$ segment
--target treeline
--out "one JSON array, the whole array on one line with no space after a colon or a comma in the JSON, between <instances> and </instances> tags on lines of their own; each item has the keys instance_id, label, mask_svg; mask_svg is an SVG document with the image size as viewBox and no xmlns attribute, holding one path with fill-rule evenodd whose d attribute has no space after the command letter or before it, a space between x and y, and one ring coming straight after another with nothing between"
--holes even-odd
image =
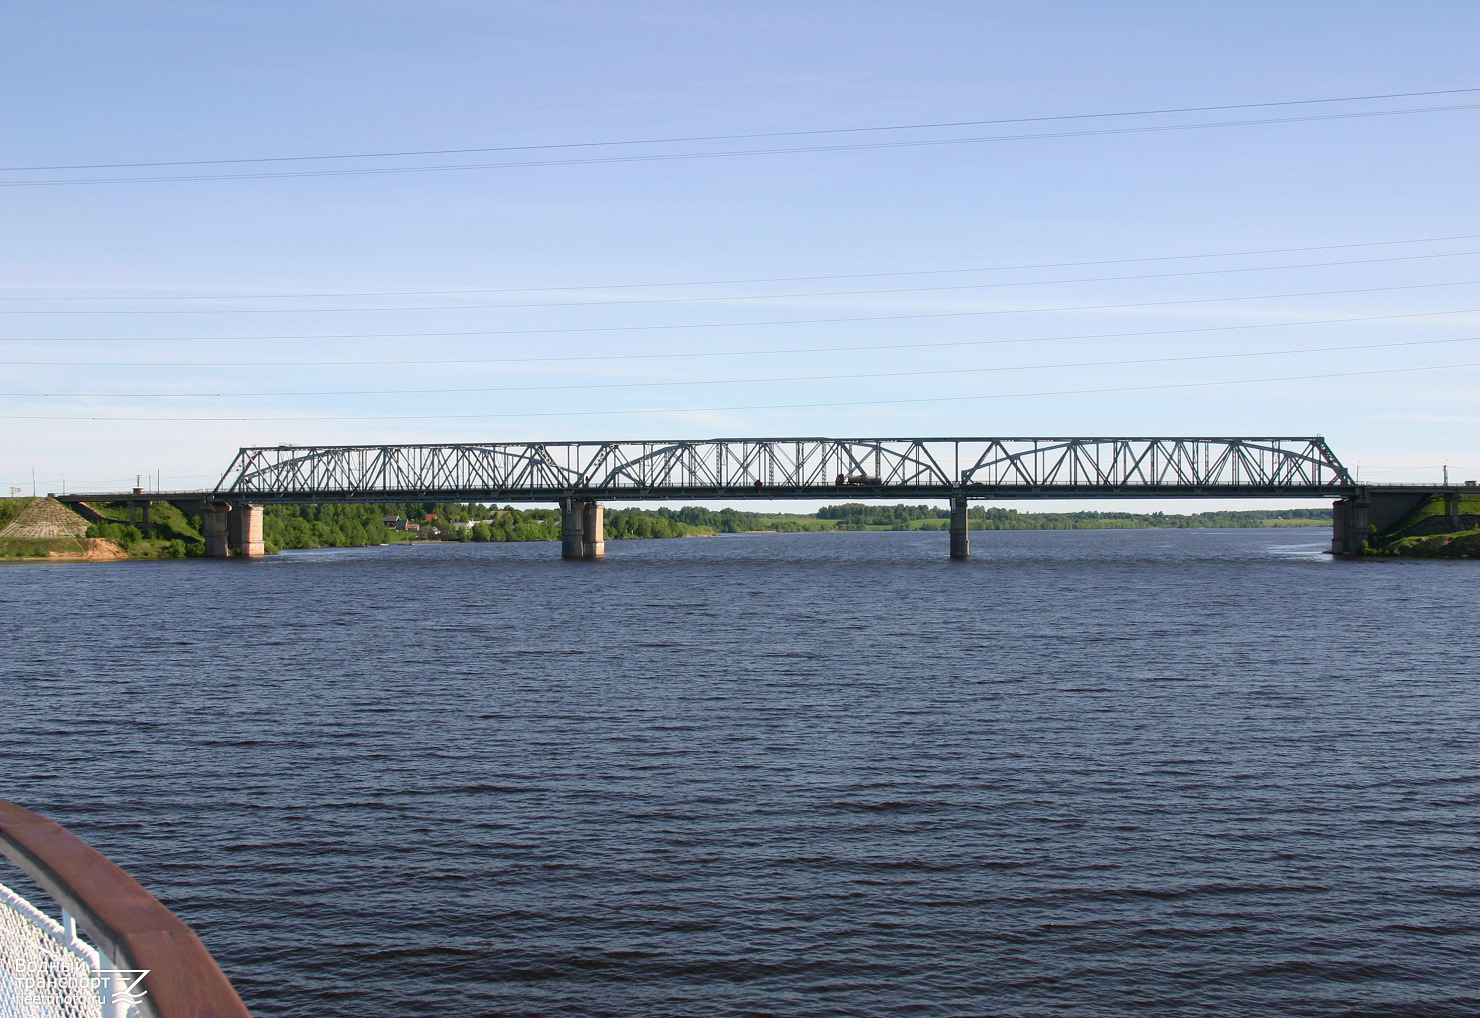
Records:
<instances>
[{"instance_id":1,"label":"treeline","mask_svg":"<svg viewBox=\"0 0 1480 1018\"><path fill-rule=\"evenodd\" d=\"M1248 528L1269 526L1272 521L1284 521L1318 523L1331 520L1331 511L1327 509L1220 511L1192 514L1138 513L1087 511L1063 513L1021 513L1015 509L975 506L968 509L969 528L975 530L1141 529L1156 528ZM946 529L950 514L948 509L921 505L886 506L849 503L825 507L817 512L818 519L835 520L839 529L882 526L898 529Z\"/></svg>"},{"instance_id":2,"label":"treeline","mask_svg":"<svg viewBox=\"0 0 1480 1018\"><path fill-rule=\"evenodd\" d=\"M439 535L441 540L482 541L534 541L559 539L561 531L561 514L555 510L517 510L510 507L493 512L492 519L476 522L465 528L442 529ZM662 515L660 511L626 509L605 511L603 530L606 540L666 538L711 535L712 529L689 525Z\"/></svg>"},{"instance_id":3,"label":"treeline","mask_svg":"<svg viewBox=\"0 0 1480 1018\"><path fill-rule=\"evenodd\" d=\"M440 521L451 530L456 522L468 520L479 507L470 507L464 503L424 503L271 505L264 507L263 538L270 549L302 549L324 547L351 547L384 544L418 535L395 529L388 521L405 520L419 527L427 525L427 537L435 536L438 529L432 521Z\"/></svg>"},{"instance_id":4,"label":"treeline","mask_svg":"<svg viewBox=\"0 0 1480 1018\"><path fill-rule=\"evenodd\" d=\"M320 504L316 505L266 506L263 515L263 539L269 550L327 547L352 547L390 543L393 530L384 522L385 508L371 504Z\"/></svg>"},{"instance_id":5,"label":"treeline","mask_svg":"<svg viewBox=\"0 0 1480 1018\"><path fill-rule=\"evenodd\" d=\"M701 528L713 533L738 533L770 528L763 524L776 520L774 516L749 512L744 512L731 508L713 510L700 507L687 506L677 509L662 507L654 512L658 517L680 525Z\"/></svg>"},{"instance_id":6,"label":"treeline","mask_svg":"<svg viewBox=\"0 0 1480 1018\"><path fill-rule=\"evenodd\" d=\"M484 542L558 541L561 531L561 512L557 509L516 509L512 506L498 508L472 504L427 502L408 504L329 504L264 507L264 542L272 549L367 546L411 539ZM715 532L710 528L684 523L667 510L624 509L605 513L605 537L610 540L701 536ZM415 531L399 529L404 524L416 527Z\"/></svg>"},{"instance_id":7,"label":"treeline","mask_svg":"<svg viewBox=\"0 0 1480 1018\"><path fill-rule=\"evenodd\" d=\"M560 538L561 512L550 508L521 509L474 504L425 502L408 504L329 504L265 507L264 538L270 549L363 546L410 540L493 542L555 541ZM880 528L903 530L943 530L949 527L949 509L924 505L879 505L851 503L827 506L810 515L768 513L696 507L608 510L605 515L605 537L609 540L680 537L761 531L786 532ZM1220 511L1192 514L1103 512L1037 513L974 505L968 513L972 530L1039 530L1185 528L1243 528L1321 523L1332 518L1327 509Z\"/></svg>"},{"instance_id":8,"label":"treeline","mask_svg":"<svg viewBox=\"0 0 1480 1018\"><path fill-rule=\"evenodd\" d=\"M827 519L855 525L889 525L914 521L944 518L949 520L949 510L925 505L876 505L860 503L847 503L823 507L816 514L819 519ZM981 507L972 507L969 511L970 518L981 518L985 510Z\"/></svg>"}]
</instances>

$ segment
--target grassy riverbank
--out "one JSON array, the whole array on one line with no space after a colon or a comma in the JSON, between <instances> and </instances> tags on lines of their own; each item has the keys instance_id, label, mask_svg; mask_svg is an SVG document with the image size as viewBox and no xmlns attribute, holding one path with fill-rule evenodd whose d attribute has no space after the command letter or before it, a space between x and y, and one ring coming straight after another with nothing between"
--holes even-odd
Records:
<instances>
[{"instance_id":1,"label":"grassy riverbank","mask_svg":"<svg viewBox=\"0 0 1480 1018\"><path fill-rule=\"evenodd\" d=\"M118 561L132 557L115 543L104 539L84 538L29 538L0 540L0 560L98 561Z\"/></svg>"}]
</instances>

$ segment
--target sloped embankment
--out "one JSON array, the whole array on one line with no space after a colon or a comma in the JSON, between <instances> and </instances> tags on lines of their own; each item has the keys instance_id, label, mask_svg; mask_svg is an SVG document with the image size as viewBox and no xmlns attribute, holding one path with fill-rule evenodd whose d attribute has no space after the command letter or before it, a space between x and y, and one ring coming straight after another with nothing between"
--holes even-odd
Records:
<instances>
[{"instance_id":1,"label":"sloped embankment","mask_svg":"<svg viewBox=\"0 0 1480 1018\"><path fill-rule=\"evenodd\" d=\"M1384 533L1376 536L1371 545L1373 554L1402 557L1480 559L1480 493L1473 495L1459 495L1451 504L1442 493L1434 496Z\"/></svg>"},{"instance_id":2,"label":"sloped embankment","mask_svg":"<svg viewBox=\"0 0 1480 1018\"><path fill-rule=\"evenodd\" d=\"M34 498L0 533L0 540L27 540L83 537L89 525L85 519L55 499L49 498Z\"/></svg>"},{"instance_id":3,"label":"sloped embankment","mask_svg":"<svg viewBox=\"0 0 1480 1018\"><path fill-rule=\"evenodd\" d=\"M85 537L89 522L58 501L48 498L27 499L16 515L0 531L0 559L45 559L71 561L114 561L128 559L129 555L113 540Z\"/></svg>"}]
</instances>

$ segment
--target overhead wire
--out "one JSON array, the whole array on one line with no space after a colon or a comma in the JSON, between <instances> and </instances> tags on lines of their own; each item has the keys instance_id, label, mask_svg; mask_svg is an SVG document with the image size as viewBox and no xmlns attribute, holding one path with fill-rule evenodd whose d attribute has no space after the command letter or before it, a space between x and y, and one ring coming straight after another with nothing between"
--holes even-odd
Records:
<instances>
[{"instance_id":1,"label":"overhead wire","mask_svg":"<svg viewBox=\"0 0 1480 1018\"><path fill-rule=\"evenodd\" d=\"M1405 291L1477 284L1479 279L1427 283L1205 298L1190 298L1177 300L976 311L926 312L901 314L772 320L748 322L693 323L621 326L562 327L558 328L387 333L305 334L275 336L113 337L0 337L0 342L130 342L178 342L301 341L347 339L404 338L441 338L483 336L526 336L617 333L746 328L817 324L945 319L1180 306L1316 296L1330 296Z\"/></svg>"},{"instance_id":2,"label":"overhead wire","mask_svg":"<svg viewBox=\"0 0 1480 1018\"><path fill-rule=\"evenodd\" d=\"M1222 258L1470 240L1480 238L1480 233L1437 237L1312 246L1094 260L976 267L754 278L613 284L577 284L561 286L517 287L447 290L406 290L306 293L171 295L96 295L12 296L0 295L0 301L93 301L297 299L398 296L445 296L469 294L559 292L595 290L657 288L787 282L797 282L860 278L877 278L1079 267L1165 261Z\"/></svg>"},{"instance_id":3,"label":"overhead wire","mask_svg":"<svg viewBox=\"0 0 1480 1018\"><path fill-rule=\"evenodd\" d=\"M817 129L774 132L668 137L469 148L234 158L0 167L0 172L31 172L90 169L113 169L348 159L387 158L638 145L687 143L878 132L988 126L1073 120L1223 111L1462 94L1480 92L1480 88L1466 88L1221 105L983 120Z\"/></svg>"},{"instance_id":4,"label":"overhead wire","mask_svg":"<svg viewBox=\"0 0 1480 1018\"><path fill-rule=\"evenodd\" d=\"M1101 282L1120 282L1360 265L1470 257L1480 253L1472 250L1265 266L1243 266L1173 272L1044 280L1002 281L915 287L805 292L801 293L674 297L589 301L569 301L511 304L479 304L424 306L311 308L246 308L103 310L83 309L0 309L0 315L58 316L63 315L159 315L373 313L416 311L477 310L523 310L548 308L634 306L736 302L846 296L869 296L912 293L926 293Z\"/></svg>"},{"instance_id":5,"label":"overhead wire","mask_svg":"<svg viewBox=\"0 0 1480 1018\"><path fill-rule=\"evenodd\" d=\"M1400 367L1253 378L1025 392L777 404L594 410L577 410L500 413L414 415L347 415L302 417L139 417L88 415L30 415L0 414L0 420L99 421L146 423L282 423L392 421L473 420L664 415L786 409L814 409L960 402L1050 396L1103 394L1341 378L1462 369L1480 367L1480 362L1462 362L1451 364Z\"/></svg>"},{"instance_id":6,"label":"overhead wire","mask_svg":"<svg viewBox=\"0 0 1480 1018\"><path fill-rule=\"evenodd\" d=\"M1445 345L1480 341L1480 336L1255 351L1024 365L998 365L941 369L733 378L495 386L404 389L263 391L254 392L50 393L0 392L0 397L36 399L149 399L284 398L340 396L435 395L604 390L783 383L964 375L1021 371L1058 370L1216 360Z\"/></svg>"},{"instance_id":7,"label":"overhead wire","mask_svg":"<svg viewBox=\"0 0 1480 1018\"><path fill-rule=\"evenodd\" d=\"M1379 321L1480 313L1480 307L1451 310L1202 327L1178 329L1049 336L902 343L698 351L517 357L390 360L365 359L326 361L115 361L111 362L90 360L83 366L74 361L6 361L10 366L50 366L124 368L182 367L335 367L529 364L738 357L970 347L1178 335Z\"/></svg>"},{"instance_id":8,"label":"overhead wire","mask_svg":"<svg viewBox=\"0 0 1480 1018\"><path fill-rule=\"evenodd\" d=\"M740 157L844 152L1154 133L1371 118L1480 109L1480 103L1441 106L1196 123L953 138L888 141L846 144L643 154L499 162L442 164L395 167L359 167L338 169L116 177L50 178L0 181L0 187L177 182L374 175L586 165L708 160Z\"/></svg>"},{"instance_id":9,"label":"overhead wire","mask_svg":"<svg viewBox=\"0 0 1480 1018\"><path fill-rule=\"evenodd\" d=\"M446 290L406 290L305 293L170 295L106 295L0 296L1 301L94 301L304 299L350 297L407 296L444 296L468 294L564 292L590 290L630 289L816 281L859 278L877 278L1080 267L1166 261L1224 258L1458 241L1480 238L1480 233L1434 237L1324 245L1109 259L975 267L752 278L611 284L576 284L560 286L516 287Z\"/></svg>"}]
</instances>

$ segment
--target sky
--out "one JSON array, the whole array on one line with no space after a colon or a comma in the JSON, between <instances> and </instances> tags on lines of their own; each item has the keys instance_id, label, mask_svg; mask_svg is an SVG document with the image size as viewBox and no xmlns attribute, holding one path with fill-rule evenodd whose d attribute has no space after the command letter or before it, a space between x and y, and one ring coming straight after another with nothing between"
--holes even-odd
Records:
<instances>
[{"instance_id":1,"label":"sky","mask_svg":"<svg viewBox=\"0 0 1480 1018\"><path fill-rule=\"evenodd\" d=\"M0 37L0 427L0 492L119 490L152 473L166 491L213 486L240 446L810 436L1322 435L1363 481L1480 478L1480 211L1476 207L1480 10L1471 2L881 2L877 0L509 0L146 2L23 0L8 7Z\"/></svg>"}]
</instances>

